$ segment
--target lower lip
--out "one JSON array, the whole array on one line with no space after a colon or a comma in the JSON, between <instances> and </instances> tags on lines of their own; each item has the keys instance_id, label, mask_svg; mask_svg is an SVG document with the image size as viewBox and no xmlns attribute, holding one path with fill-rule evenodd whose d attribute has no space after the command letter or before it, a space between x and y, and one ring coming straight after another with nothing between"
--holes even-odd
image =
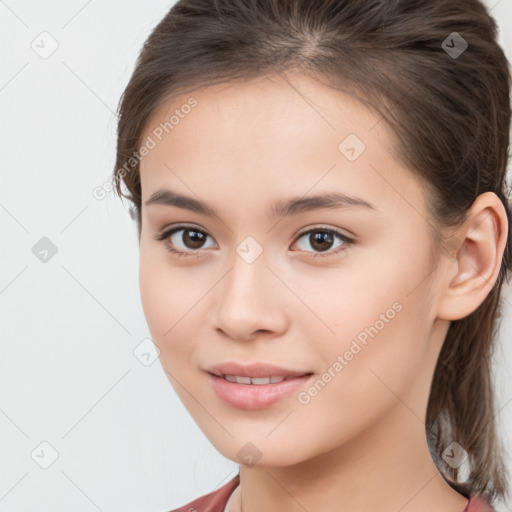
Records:
<instances>
[{"instance_id":1,"label":"lower lip","mask_svg":"<svg viewBox=\"0 0 512 512\"><path fill-rule=\"evenodd\" d=\"M229 405L239 408L253 410L266 408L282 400L294 392L298 391L312 376L312 374L291 379L287 379L278 383L272 383L260 385L232 383L227 381L223 378L209 373L210 382L214 390L220 399Z\"/></svg>"}]
</instances>

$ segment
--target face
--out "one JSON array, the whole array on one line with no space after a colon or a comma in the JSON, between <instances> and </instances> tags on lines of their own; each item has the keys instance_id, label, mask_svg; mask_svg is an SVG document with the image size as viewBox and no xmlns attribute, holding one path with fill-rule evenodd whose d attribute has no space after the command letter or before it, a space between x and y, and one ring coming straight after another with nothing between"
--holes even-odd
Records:
<instances>
[{"instance_id":1,"label":"face","mask_svg":"<svg viewBox=\"0 0 512 512\"><path fill-rule=\"evenodd\" d=\"M177 394L201 429L221 453L236 461L252 450L257 464L272 466L292 465L350 444L373 431L384 435L388 424L399 430L397 403L408 403L410 415L423 416L432 374L444 334L436 321L435 306L439 291L427 221L425 189L414 174L391 157L394 139L381 119L352 98L302 75L290 75L289 82L280 77L267 77L248 82L217 85L172 100L155 111L142 139L154 146L141 162L142 224L140 243L140 288L144 312L162 364ZM265 385L220 383L207 370L224 362L269 364L311 375L282 384ZM187 203L161 191L169 191L205 204L203 210L187 208ZM296 199L300 200L286 213L281 206ZM345 201L326 203L336 195L345 196Z\"/></svg>"}]
</instances>

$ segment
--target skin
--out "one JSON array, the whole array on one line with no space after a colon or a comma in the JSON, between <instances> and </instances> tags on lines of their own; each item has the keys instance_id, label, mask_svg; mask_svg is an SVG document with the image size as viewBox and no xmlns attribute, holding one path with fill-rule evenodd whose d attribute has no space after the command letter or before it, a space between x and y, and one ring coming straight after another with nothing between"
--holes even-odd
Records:
<instances>
[{"instance_id":1,"label":"skin","mask_svg":"<svg viewBox=\"0 0 512 512\"><path fill-rule=\"evenodd\" d=\"M454 239L464 245L450 256L445 248L434 245L427 222L425 187L418 177L392 157L394 137L380 118L352 98L301 74L291 74L217 85L167 101L154 112L143 138L193 96L199 103L141 162L142 220L140 243L140 288L144 312L163 367L179 397L200 428L222 454L240 464L240 486L232 496L227 511L312 511L404 512L421 511L462 512L468 501L444 482L427 449L424 421L432 374L451 320L466 317L482 303L497 278L506 240L507 220L503 205L493 193L485 193L477 199ZM374 323L396 302L403 308L308 404L300 404L296 393L264 410L237 409L222 402L210 387L205 367L228 360L265 362L314 373L317 379L347 350L358 333ZM331 191L343 192L371 203L375 209L356 207L322 209L270 220L265 213L274 201ZM168 189L208 202L219 214L211 217L174 206L143 203L158 189ZM323 252L304 231L325 226L354 239L340 254L332 254L344 241L335 237ZM179 231L163 242L153 239L163 229L182 221L208 234L202 244L190 245L189 231ZM337 148L350 133L365 143L366 150L352 163ZM253 236L264 252L249 264L235 250L247 236ZM243 464L237 453L250 441L262 455L254 465ZM180 258L166 249L166 242L178 250L196 254Z\"/></svg>"}]
</instances>

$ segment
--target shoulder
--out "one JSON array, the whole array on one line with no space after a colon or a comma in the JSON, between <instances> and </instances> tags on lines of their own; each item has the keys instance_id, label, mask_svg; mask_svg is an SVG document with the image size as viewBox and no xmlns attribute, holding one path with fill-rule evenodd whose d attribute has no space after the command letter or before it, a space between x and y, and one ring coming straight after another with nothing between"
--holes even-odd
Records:
<instances>
[{"instance_id":1,"label":"shoulder","mask_svg":"<svg viewBox=\"0 0 512 512\"><path fill-rule=\"evenodd\" d=\"M487 500L481 496L475 494L471 495L467 506L464 512L495 512L495 510L491 504Z\"/></svg>"},{"instance_id":2,"label":"shoulder","mask_svg":"<svg viewBox=\"0 0 512 512\"><path fill-rule=\"evenodd\" d=\"M169 512L223 512L229 498L239 483L239 473L234 478L218 489L200 497L185 505Z\"/></svg>"}]
</instances>

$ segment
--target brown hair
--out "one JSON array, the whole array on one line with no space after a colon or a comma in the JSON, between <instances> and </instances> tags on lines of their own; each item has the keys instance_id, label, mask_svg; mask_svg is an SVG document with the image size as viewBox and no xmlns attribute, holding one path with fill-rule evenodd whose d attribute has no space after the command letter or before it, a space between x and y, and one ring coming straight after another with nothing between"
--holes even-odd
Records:
<instances>
[{"instance_id":1,"label":"brown hair","mask_svg":"<svg viewBox=\"0 0 512 512\"><path fill-rule=\"evenodd\" d=\"M179 0L155 28L145 43L119 105L117 158L113 177L117 194L130 200L141 233L140 144L150 117L158 105L181 93L224 82L249 79L297 68L315 78L323 77L331 87L351 94L379 114L396 135L395 157L428 183L431 226L438 241L443 228L459 227L475 199L487 190L495 193L504 204L509 222L508 239L498 279L484 301L471 315L451 323L435 369L426 415L426 431L431 455L447 482L464 495L479 493L490 500L507 495L506 471L496 433L494 396L492 391L491 362L501 311L501 287L511 268L511 216L506 185L510 120L510 66L496 39L496 23L479 0L371 0L363 2L342 0ZM454 440L468 452L469 476L463 481L459 470L450 468L441 455Z\"/></svg>"}]
</instances>

